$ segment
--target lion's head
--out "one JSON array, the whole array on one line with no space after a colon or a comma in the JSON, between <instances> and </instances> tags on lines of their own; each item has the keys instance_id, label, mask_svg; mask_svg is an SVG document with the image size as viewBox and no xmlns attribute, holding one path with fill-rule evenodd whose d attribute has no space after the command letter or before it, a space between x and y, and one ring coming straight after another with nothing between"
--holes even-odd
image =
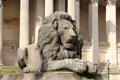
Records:
<instances>
[{"instance_id":1,"label":"lion's head","mask_svg":"<svg viewBox=\"0 0 120 80\"><path fill-rule=\"evenodd\" d=\"M64 12L56 12L52 14L44 19L41 27L39 30L38 37L38 48L40 51L41 55L43 55L43 58L46 59L59 59L72 58L76 58L76 55L78 58L78 54L80 57L81 51L82 45L80 45L79 38L78 40L79 34L77 32L75 22L76 21L72 20L71 16Z\"/></svg>"},{"instance_id":2,"label":"lion's head","mask_svg":"<svg viewBox=\"0 0 120 80\"><path fill-rule=\"evenodd\" d=\"M70 21L65 19L62 19L58 21L58 29L59 35L61 39L61 42L65 48L72 48L74 43L75 43L78 37L76 30L76 28L73 24L74 21Z\"/></svg>"}]
</instances>

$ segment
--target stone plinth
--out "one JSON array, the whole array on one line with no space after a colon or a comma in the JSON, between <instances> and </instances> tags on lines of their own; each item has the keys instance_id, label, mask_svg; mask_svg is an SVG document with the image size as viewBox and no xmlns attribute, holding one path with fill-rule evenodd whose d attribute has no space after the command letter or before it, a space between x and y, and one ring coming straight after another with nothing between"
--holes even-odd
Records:
<instances>
[{"instance_id":1,"label":"stone plinth","mask_svg":"<svg viewBox=\"0 0 120 80\"><path fill-rule=\"evenodd\" d=\"M1 80L98 80L101 78L97 79L89 78L85 78L84 76L80 76L80 75L73 72L47 72L43 74L40 74L31 73L21 74L9 74L11 75L7 74L9 75L4 75L2 79L0 79Z\"/></svg>"},{"instance_id":2,"label":"stone plinth","mask_svg":"<svg viewBox=\"0 0 120 80\"><path fill-rule=\"evenodd\" d=\"M107 72L101 72L101 73L96 75L96 77L95 75L93 79L91 75L87 75L87 74L85 75L89 78L84 77L86 76L84 75L85 76L81 75L80 77L80 74L77 74L73 72L67 72L69 71L65 72L61 71L62 72L47 72L43 74L29 73L14 74L10 74L4 75L3 76L0 80L108 80L107 78L108 76L107 77ZM120 73L116 73L118 72L114 73L110 73L110 79L109 80L120 80Z\"/></svg>"}]
</instances>

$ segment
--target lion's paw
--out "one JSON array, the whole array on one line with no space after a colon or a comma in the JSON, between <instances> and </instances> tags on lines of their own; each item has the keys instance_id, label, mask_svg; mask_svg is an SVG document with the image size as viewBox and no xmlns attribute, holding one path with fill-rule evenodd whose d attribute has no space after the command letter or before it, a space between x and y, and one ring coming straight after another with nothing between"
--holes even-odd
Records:
<instances>
[{"instance_id":1,"label":"lion's paw","mask_svg":"<svg viewBox=\"0 0 120 80\"><path fill-rule=\"evenodd\" d=\"M29 67L25 67L23 70L23 72L27 73L30 72L30 68Z\"/></svg>"},{"instance_id":2,"label":"lion's paw","mask_svg":"<svg viewBox=\"0 0 120 80\"><path fill-rule=\"evenodd\" d=\"M98 72L98 68L91 63L90 62L86 62L86 63L88 67L88 73L92 74L96 74Z\"/></svg>"},{"instance_id":3,"label":"lion's paw","mask_svg":"<svg viewBox=\"0 0 120 80\"><path fill-rule=\"evenodd\" d=\"M25 67L23 70L24 73L35 72L41 72L41 69L38 69L29 67Z\"/></svg>"}]
</instances>

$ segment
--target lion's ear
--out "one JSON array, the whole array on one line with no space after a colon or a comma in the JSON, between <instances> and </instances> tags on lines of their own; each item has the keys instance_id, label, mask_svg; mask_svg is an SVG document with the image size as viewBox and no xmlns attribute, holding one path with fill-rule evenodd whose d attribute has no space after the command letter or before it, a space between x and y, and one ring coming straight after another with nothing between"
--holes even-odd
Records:
<instances>
[{"instance_id":1,"label":"lion's ear","mask_svg":"<svg viewBox=\"0 0 120 80\"><path fill-rule=\"evenodd\" d=\"M55 30L56 29L57 31L58 27L58 19L55 19L52 24Z\"/></svg>"}]
</instances>

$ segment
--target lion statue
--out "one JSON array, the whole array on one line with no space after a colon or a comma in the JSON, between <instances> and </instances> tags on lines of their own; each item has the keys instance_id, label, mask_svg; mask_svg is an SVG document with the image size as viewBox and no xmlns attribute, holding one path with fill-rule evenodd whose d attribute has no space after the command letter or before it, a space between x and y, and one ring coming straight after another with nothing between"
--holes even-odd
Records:
<instances>
[{"instance_id":1,"label":"lion statue","mask_svg":"<svg viewBox=\"0 0 120 80\"><path fill-rule=\"evenodd\" d=\"M76 26L76 22L73 20L72 20L71 16L64 12L56 12L52 14L44 19L38 33L38 41L35 46L31 48L33 48L35 47L34 51L29 50L29 48L26 49L29 51L26 58L26 55L22 55L21 59L20 57L18 63L21 68L25 71L23 72L33 72L37 70L38 68L38 71L45 71L59 69L68 69L77 72L81 73L82 72L96 73L97 69L92 64L87 61L80 60L81 58L82 49L83 45L83 41L81 36L79 32L76 31L78 31ZM32 68L34 64L36 66L36 63L30 63L25 62L26 60L28 61L29 56L31 56L29 60L29 62L32 62L33 59L37 59L39 60L36 62L40 64L38 65L37 63L37 68L37 69ZM19 51L18 49L18 52L19 54L23 52L24 52L23 54L27 53L26 52L21 50ZM38 55L38 53L40 58L38 59L38 56L34 56L34 55ZM29 55L32 54L33 56ZM24 66L23 64L24 62ZM35 52L36 51L38 52ZM42 69L39 69L40 68Z\"/></svg>"}]
</instances>

